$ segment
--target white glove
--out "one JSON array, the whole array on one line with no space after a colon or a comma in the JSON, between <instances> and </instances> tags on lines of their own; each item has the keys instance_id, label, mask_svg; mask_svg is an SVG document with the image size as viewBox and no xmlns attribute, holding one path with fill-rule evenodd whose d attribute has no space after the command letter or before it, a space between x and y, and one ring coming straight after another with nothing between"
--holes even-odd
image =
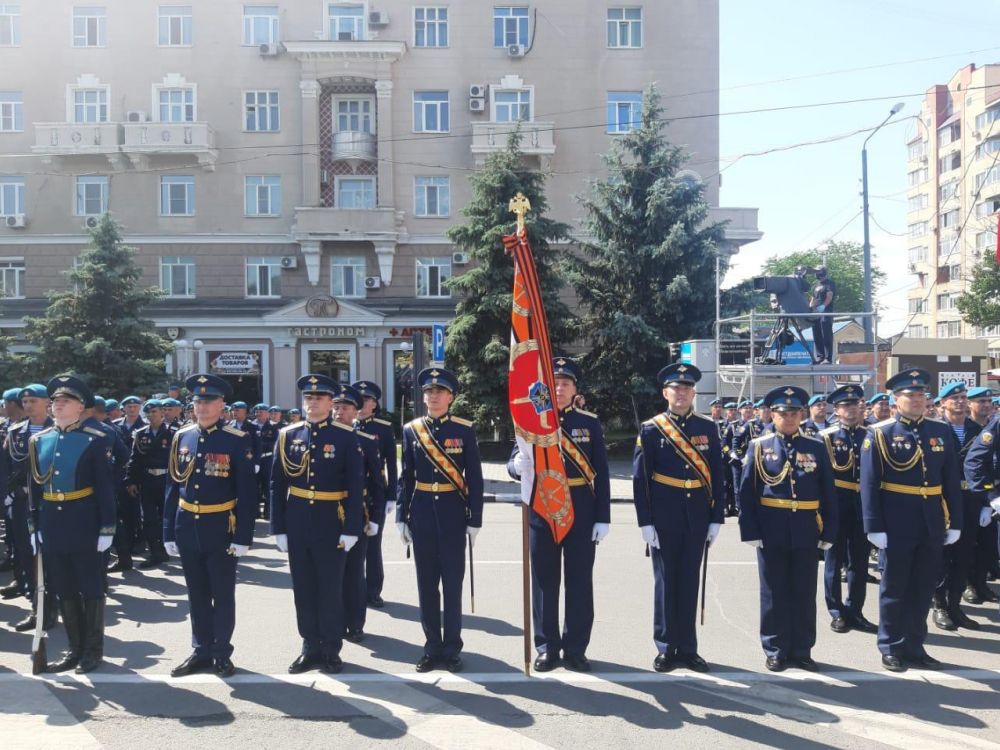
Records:
<instances>
[{"instance_id":1,"label":"white glove","mask_svg":"<svg viewBox=\"0 0 1000 750\"><path fill-rule=\"evenodd\" d=\"M342 545L345 551L345 552L349 552L358 541L359 537L351 535L340 535L340 545Z\"/></svg>"},{"instance_id":2,"label":"white glove","mask_svg":"<svg viewBox=\"0 0 1000 750\"><path fill-rule=\"evenodd\" d=\"M519 456L523 459L522 467L518 472L522 479L520 489L522 502L530 507L532 500L532 492L534 485L533 453L531 448L525 440L521 437L517 435L516 440L519 452ZM518 457L515 458L515 469L517 470L516 462Z\"/></svg>"},{"instance_id":3,"label":"white glove","mask_svg":"<svg viewBox=\"0 0 1000 750\"><path fill-rule=\"evenodd\" d=\"M370 521L366 530L366 535L372 537L377 535L379 530L379 524Z\"/></svg>"},{"instance_id":4,"label":"white glove","mask_svg":"<svg viewBox=\"0 0 1000 750\"><path fill-rule=\"evenodd\" d=\"M230 553L234 556L238 558L246 554L249 550L249 546L232 543L229 548Z\"/></svg>"},{"instance_id":5,"label":"white glove","mask_svg":"<svg viewBox=\"0 0 1000 750\"><path fill-rule=\"evenodd\" d=\"M608 536L610 529L610 524L604 523L595 523L592 532L592 542L598 543Z\"/></svg>"},{"instance_id":6,"label":"white glove","mask_svg":"<svg viewBox=\"0 0 1000 750\"><path fill-rule=\"evenodd\" d=\"M657 533L652 525L649 525L640 527L640 531L644 542L651 547L659 549L660 547Z\"/></svg>"},{"instance_id":7,"label":"white glove","mask_svg":"<svg viewBox=\"0 0 1000 750\"><path fill-rule=\"evenodd\" d=\"M513 467L515 472L519 477L523 475L525 471L525 469L531 465L531 461L526 455L526 454L519 451L513 460Z\"/></svg>"},{"instance_id":8,"label":"white glove","mask_svg":"<svg viewBox=\"0 0 1000 750\"><path fill-rule=\"evenodd\" d=\"M754 548L761 549L763 548L762 540L749 540L744 543Z\"/></svg>"},{"instance_id":9,"label":"white glove","mask_svg":"<svg viewBox=\"0 0 1000 750\"><path fill-rule=\"evenodd\" d=\"M394 501L388 501L385 506L385 517L388 518L395 514L396 504Z\"/></svg>"},{"instance_id":10,"label":"white glove","mask_svg":"<svg viewBox=\"0 0 1000 750\"><path fill-rule=\"evenodd\" d=\"M708 529L707 537L706 541L709 547L713 545L719 535L721 528L721 524L717 523L710 523Z\"/></svg>"},{"instance_id":11,"label":"white glove","mask_svg":"<svg viewBox=\"0 0 1000 750\"><path fill-rule=\"evenodd\" d=\"M404 545L408 545L412 542L412 538L408 525L402 522L397 522L396 525L401 540Z\"/></svg>"},{"instance_id":12,"label":"white glove","mask_svg":"<svg viewBox=\"0 0 1000 750\"><path fill-rule=\"evenodd\" d=\"M867 538L873 545L879 549L887 549L887 534L884 532L878 532L876 533L868 533Z\"/></svg>"},{"instance_id":13,"label":"white glove","mask_svg":"<svg viewBox=\"0 0 1000 750\"><path fill-rule=\"evenodd\" d=\"M961 536L961 529L949 529L946 533L945 541L944 542L945 546L953 544L957 542Z\"/></svg>"},{"instance_id":14,"label":"white glove","mask_svg":"<svg viewBox=\"0 0 1000 750\"><path fill-rule=\"evenodd\" d=\"M275 541L277 549L282 553L288 553L288 538L286 534L277 534L275 537Z\"/></svg>"},{"instance_id":15,"label":"white glove","mask_svg":"<svg viewBox=\"0 0 1000 750\"><path fill-rule=\"evenodd\" d=\"M467 533L470 539L470 543L474 544L476 537L480 531L482 527L475 527L467 526Z\"/></svg>"},{"instance_id":16,"label":"white glove","mask_svg":"<svg viewBox=\"0 0 1000 750\"><path fill-rule=\"evenodd\" d=\"M179 556L180 554L179 549L176 542L166 541L164 543L164 547L167 553L172 556Z\"/></svg>"},{"instance_id":17,"label":"white glove","mask_svg":"<svg viewBox=\"0 0 1000 750\"><path fill-rule=\"evenodd\" d=\"M993 510L996 514L1000 515L1000 498L995 498L997 499L992 500L990 504Z\"/></svg>"},{"instance_id":18,"label":"white glove","mask_svg":"<svg viewBox=\"0 0 1000 750\"><path fill-rule=\"evenodd\" d=\"M986 508L981 508L980 513L979 523L980 527L985 527L990 524L992 515L992 510L988 507L984 507Z\"/></svg>"},{"instance_id":19,"label":"white glove","mask_svg":"<svg viewBox=\"0 0 1000 750\"><path fill-rule=\"evenodd\" d=\"M834 544L830 542L818 541L818 548L823 551L831 549Z\"/></svg>"},{"instance_id":20,"label":"white glove","mask_svg":"<svg viewBox=\"0 0 1000 750\"><path fill-rule=\"evenodd\" d=\"M112 544L113 539L113 535L100 535L97 542L97 552L103 552L110 548Z\"/></svg>"},{"instance_id":21,"label":"white glove","mask_svg":"<svg viewBox=\"0 0 1000 750\"><path fill-rule=\"evenodd\" d=\"M255 474L258 474L260 470L260 466L259 465L255 465L254 467L255 471Z\"/></svg>"},{"instance_id":22,"label":"white glove","mask_svg":"<svg viewBox=\"0 0 1000 750\"><path fill-rule=\"evenodd\" d=\"M36 540L38 534L30 534L30 541L33 555L37 555L38 545L38 540Z\"/></svg>"},{"instance_id":23,"label":"white glove","mask_svg":"<svg viewBox=\"0 0 1000 750\"><path fill-rule=\"evenodd\" d=\"M7 508L8 507L12 506L13 502L13 497L12 495L8 495L4 500L4 504Z\"/></svg>"}]
</instances>

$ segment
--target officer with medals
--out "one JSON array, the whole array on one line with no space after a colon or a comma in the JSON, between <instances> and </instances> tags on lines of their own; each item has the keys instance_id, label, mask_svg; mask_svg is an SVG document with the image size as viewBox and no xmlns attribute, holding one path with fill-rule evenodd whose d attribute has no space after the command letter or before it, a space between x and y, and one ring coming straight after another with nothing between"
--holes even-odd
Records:
<instances>
[{"instance_id":1,"label":"officer with medals","mask_svg":"<svg viewBox=\"0 0 1000 750\"><path fill-rule=\"evenodd\" d=\"M851 630L873 633L877 632L877 627L863 616L868 572L869 543L865 535L860 494L860 476L861 452L867 429L862 425L860 408L864 391L857 385L845 385L829 394L828 402L833 405L839 424L821 431L818 436L824 443L832 466L838 502L838 532L833 546L825 552L824 577L824 589L826 605L831 617L831 629L837 633L845 633ZM846 566L847 598L843 597L841 571Z\"/></svg>"},{"instance_id":2,"label":"officer with medals","mask_svg":"<svg viewBox=\"0 0 1000 750\"><path fill-rule=\"evenodd\" d=\"M827 397L823 394L816 394L811 397L808 402L809 417L805 421L800 430L808 437L816 438L819 434L829 426L827 423Z\"/></svg>"},{"instance_id":3,"label":"officer with medals","mask_svg":"<svg viewBox=\"0 0 1000 750\"><path fill-rule=\"evenodd\" d=\"M924 418L930 374L916 367L897 374L886 382L886 387L893 392L898 413L895 418L870 427L862 448L861 490L865 529L870 541L881 550L884 568L880 586L880 614L878 646L885 669L895 672L904 671L908 665L929 669L940 669L941 663L926 653L927 617L942 565L943 548L959 540L964 522L960 466L954 446L954 437L948 425Z\"/></svg>"},{"instance_id":4,"label":"officer with medals","mask_svg":"<svg viewBox=\"0 0 1000 750\"><path fill-rule=\"evenodd\" d=\"M569 357L556 357L553 364L557 405L560 415L563 460L570 489L574 520L569 532L560 543L556 544L549 523L532 508L529 512L529 538L531 565L534 640L538 655L534 662L535 671L548 672L558 665L561 651L567 666L574 671L587 672L592 668L585 653L590 641L594 618L593 572L596 546L610 532L610 475L602 426L597 415L574 407L573 402L583 376L581 367ZM515 479L533 482L535 473L531 457L515 446L507 466L508 473ZM561 632L559 625L559 595L565 561L565 621Z\"/></svg>"},{"instance_id":5,"label":"officer with medals","mask_svg":"<svg viewBox=\"0 0 1000 750\"><path fill-rule=\"evenodd\" d=\"M172 670L171 675L177 677L212 668L218 676L228 677L235 673L231 640L235 625L235 598L237 560L248 551L253 539L255 508L258 496L253 467L253 445L249 434L225 424L222 418L224 399L232 394L232 386L221 377L197 373L186 380L185 386L194 396L195 423L179 430L174 436L170 451L164 517L164 545L168 554L180 556L188 593L191 617L193 654Z\"/></svg>"},{"instance_id":6,"label":"officer with medals","mask_svg":"<svg viewBox=\"0 0 1000 750\"><path fill-rule=\"evenodd\" d=\"M384 524L385 490L382 469L383 462L379 448L378 438L363 432L357 428L355 420L364 398L357 389L345 384L334 398L334 417L338 423L353 428L359 437L365 465L364 514L364 532L355 546L348 552L344 576L344 602L346 637L352 644L363 641L367 610L366 565L368 544Z\"/></svg>"},{"instance_id":7,"label":"officer with medals","mask_svg":"<svg viewBox=\"0 0 1000 750\"><path fill-rule=\"evenodd\" d=\"M362 432L377 437L381 459L384 465L381 472L385 486L384 496L385 502L381 512L383 519L391 518L395 511L395 502L397 495L398 474L396 441L392 424L388 421L377 416L382 393L377 385L369 381L358 381L351 385L364 397L364 403L358 414L357 428ZM384 569L382 553L382 540L385 523L379 525L378 533L368 539L367 557L365 567L368 604L375 608L384 608L384 602L381 595L384 584Z\"/></svg>"},{"instance_id":8,"label":"officer with medals","mask_svg":"<svg viewBox=\"0 0 1000 750\"><path fill-rule=\"evenodd\" d=\"M725 491L721 449L713 422L692 410L696 384L702 378L699 369L692 365L680 363L664 367L658 375L668 407L667 411L643 423L637 441L633 463L633 496L639 525L644 541L650 546L654 575L654 641L658 650L653 669L659 672L669 672L679 665L700 672L708 672L708 664L697 653L696 621L700 566L706 543L711 546L717 537L724 519Z\"/></svg>"},{"instance_id":9,"label":"officer with medals","mask_svg":"<svg viewBox=\"0 0 1000 750\"><path fill-rule=\"evenodd\" d=\"M105 583L104 552L110 547L115 530L115 503L110 449L104 434L93 417L81 421L84 410L93 406L93 394L87 384L74 376L59 376L48 382L47 389L55 425L33 436L29 443L31 522L34 544L42 544L50 582L58 599L70 649L60 660L48 666L47 671L58 672L74 669L79 675L96 669L103 661L105 615Z\"/></svg>"},{"instance_id":10,"label":"officer with medals","mask_svg":"<svg viewBox=\"0 0 1000 750\"><path fill-rule=\"evenodd\" d=\"M779 386L763 397L775 418L775 430L752 441L746 458L740 490L740 512L739 523L742 541L757 549L760 584L760 633L768 671L781 672L790 664L809 671L820 668L810 655L816 639L817 548L827 551L838 537L837 500L832 466L823 441L807 437L799 429L809 396L802 388Z\"/></svg>"},{"instance_id":11,"label":"officer with medals","mask_svg":"<svg viewBox=\"0 0 1000 750\"><path fill-rule=\"evenodd\" d=\"M743 462L751 438L755 436L753 422L753 403L748 400L744 400L739 403L739 419L728 426L723 443L723 452L731 474L735 500L738 504L740 482L742 474Z\"/></svg>"},{"instance_id":12,"label":"officer with medals","mask_svg":"<svg viewBox=\"0 0 1000 750\"><path fill-rule=\"evenodd\" d=\"M257 477L262 505L262 517L268 520L270 509L270 490L271 472L275 454L275 446L278 436L278 427L269 420L269 408L267 404L259 403L254 407L255 417L254 427L258 435L258 472Z\"/></svg>"},{"instance_id":13,"label":"officer with medals","mask_svg":"<svg viewBox=\"0 0 1000 750\"><path fill-rule=\"evenodd\" d=\"M152 568L168 561L169 557L163 544L163 513L166 489L170 449L178 428L165 420L161 401L151 399L145 403L143 410L148 423L135 431L125 482L129 495L139 498L142 512L143 530L149 550L149 557L138 566L143 569Z\"/></svg>"},{"instance_id":14,"label":"officer with medals","mask_svg":"<svg viewBox=\"0 0 1000 750\"><path fill-rule=\"evenodd\" d=\"M288 668L289 673L298 674L317 668L328 673L339 673L344 667L340 657L345 629L344 602L345 568L348 556L364 532L364 512L365 466L360 439L351 427L334 421L331 411L342 387L328 375L310 374L298 379L306 420L284 428L279 434L271 475L271 527L279 551L289 555L298 630L303 640L302 651Z\"/></svg>"},{"instance_id":15,"label":"officer with medals","mask_svg":"<svg viewBox=\"0 0 1000 750\"><path fill-rule=\"evenodd\" d=\"M396 513L397 527L404 545L413 542L421 621L425 637L425 652L416 666L418 672L429 672L441 662L448 671L457 672L462 669L462 592L464 583L466 535L472 545L482 525L484 483L476 433L472 422L447 413L459 385L456 376L446 369L433 367L422 370L417 377L429 415L409 422L403 430L402 464ZM441 610L443 588L443 630Z\"/></svg>"}]
</instances>

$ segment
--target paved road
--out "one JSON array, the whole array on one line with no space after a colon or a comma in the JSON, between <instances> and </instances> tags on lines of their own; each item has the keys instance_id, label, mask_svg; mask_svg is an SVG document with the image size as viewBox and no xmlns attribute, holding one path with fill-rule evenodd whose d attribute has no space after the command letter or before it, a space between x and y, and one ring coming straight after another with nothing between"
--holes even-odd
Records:
<instances>
[{"instance_id":1,"label":"paved road","mask_svg":"<svg viewBox=\"0 0 1000 750\"><path fill-rule=\"evenodd\" d=\"M757 635L757 573L752 551L739 543L735 524L727 524L711 555L706 625L700 629L700 652L714 667L709 675L653 673L651 574L629 505L613 505L612 535L599 547L596 571L597 618L590 653L596 671L589 676L558 671L526 680L522 673L520 511L515 505L489 504L476 550L477 611L465 617L466 671L455 676L442 672L416 676L412 667L422 653L413 567L394 534L386 539L388 607L370 613L365 643L344 645L345 672L336 679L314 673L290 678L284 671L299 651L287 564L259 524L257 544L240 565L235 660L241 671L225 683L210 675L170 680L169 669L190 653L184 581L177 563L152 573L118 574L108 609L107 665L89 677L39 680L28 677L30 637L0 625L0 749L51 748L247 747L316 748L347 741L350 747L369 747L390 741L398 748L477 748L658 747L675 740L683 747L918 748L1000 747L1000 619L996 606L967 608L985 626L978 633L931 633L928 650L949 665L943 674L912 671L898 677L881 671L873 635L831 633L822 614L815 657L825 668L818 676L792 670L778 676L765 672ZM22 617L25 602L0 602L0 624ZM61 628L49 639L52 654L64 644ZM865 615L878 618L873 597Z\"/></svg>"}]
</instances>

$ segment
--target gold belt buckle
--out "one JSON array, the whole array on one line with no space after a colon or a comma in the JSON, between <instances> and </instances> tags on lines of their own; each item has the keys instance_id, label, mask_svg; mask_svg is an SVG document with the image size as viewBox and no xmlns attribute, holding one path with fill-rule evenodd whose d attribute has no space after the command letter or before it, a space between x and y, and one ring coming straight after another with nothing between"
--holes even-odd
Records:
<instances>
[{"instance_id":1,"label":"gold belt buckle","mask_svg":"<svg viewBox=\"0 0 1000 750\"><path fill-rule=\"evenodd\" d=\"M307 497L310 499L314 499L316 492L310 489L307 493Z\"/></svg>"},{"instance_id":2,"label":"gold belt buckle","mask_svg":"<svg viewBox=\"0 0 1000 750\"><path fill-rule=\"evenodd\" d=\"M797 500L793 500L791 503L791 511L796 512L799 504Z\"/></svg>"},{"instance_id":3,"label":"gold belt buckle","mask_svg":"<svg viewBox=\"0 0 1000 750\"><path fill-rule=\"evenodd\" d=\"M684 483L685 490L686 489L690 489L692 486L692 480L690 479L686 479Z\"/></svg>"},{"instance_id":4,"label":"gold belt buckle","mask_svg":"<svg viewBox=\"0 0 1000 750\"><path fill-rule=\"evenodd\" d=\"M434 492L438 492L439 490L439 483L435 481L432 485L432 491Z\"/></svg>"},{"instance_id":5,"label":"gold belt buckle","mask_svg":"<svg viewBox=\"0 0 1000 750\"><path fill-rule=\"evenodd\" d=\"M60 491L56 493L57 499L62 502L65 498L65 494Z\"/></svg>"},{"instance_id":6,"label":"gold belt buckle","mask_svg":"<svg viewBox=\"0 0 1000 750\"><path fill-rule=\"evenodd\" d=\"M927 487L920 487L919 490L919 494L924 497L926 497L927 493Z\"/></svg>"}]
</instances>

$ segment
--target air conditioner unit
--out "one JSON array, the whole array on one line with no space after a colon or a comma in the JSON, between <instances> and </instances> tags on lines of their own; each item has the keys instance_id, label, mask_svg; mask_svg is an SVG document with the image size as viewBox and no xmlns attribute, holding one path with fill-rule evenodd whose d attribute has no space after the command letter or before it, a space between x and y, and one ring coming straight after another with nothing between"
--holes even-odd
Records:
<instances>
[{"instance_id":1,"label":"air conditioner unit","mask_svg":"<svg viewBox=\"0 0 1000 750\"><path fill-rule=\"evenodd\" d=\"M283 256L280 263L282 269L296 269L298 266L298 258L294 256Z\"/></svg>"},{"instance_id":2,"label":"air conditioner unit","mask_svg":"<svg viewBox=\"0 0 1000 750\"><path fill-rule=\"evenodd\" d=\"M364 285L366 289L376 289L380 288L381 284L381 278L377 276L371 276L365 278Z\"/></svg>"},{"instance_id":3,"label":"air conditioner unit","mask_svg":"<svg viewBox=\"0 0 1000 750\"><path fill-rule=\"evenodd\" d=\"M132 123L138 123L147 122L147 113L140 111L130 111L126 113L126 121Z\"/></svg>"},{"instance_id":4,"label":"air conditioner unit","mask_svg":"<svg viewBox=\"0 0 1000 750\"><path fill-rule=\"evenodd\" d=\"M97 228L99 221L97 217L88 217L85 222L86 227L90 229Z\"/></svg>"},{"instance_id":5,"label":"air conditioner unit","mask_svg":"<svg viewBox=\"0 0 1000 750\"><path fill-rule=\"evenodd\" d=\"M486 87L481 84L474 84L470 85L469 94L470 98L484 98L486 95Z\"/></svg>"},{"instance_id":6,"label":"air conditioner unit","mask_svg":"<svg viewBox=\"0 0 1000 750\"><path fill-rule=\"evenodd\" d=\"M917 264L913 262L909 262L907 267L908 273L913 274L917 273Z\"/></svg>"},{"instance_id":7,"label":"air conditioner unit","mask_svg":"<svg viewBox=\"0 0 1000 750\"><path fill-rule=\"evenodd\" d=\"M467 253L461 252L453 252L452 259L452 263L456 265L463 265L467 264L469 259Z\"/></svg>"},{"instance_id":8,"label":"air conditioner unit","mask_svg":"<svg viewBox=\"0 0 1000 750\"><path fill-rule=\"evenodd\" d=\"M977 140L981 140L982 136L980 131L976 130L978 131L973 131L973 137Z\"/></svg>"},{"instance_id":9,"label":"air conditioner unit","mask_svg":"<svg viewBox=\"0 0 1000 750\"><path fill-rule=\"evenodd\" d=\"M929 161L927 156L925 155L920 157L920 162L923 164L928 164Z\"/></svg>"},{"instance_id":10,"label":"air conditioner unit","mask_svg":"<svg viewBox=\"0 0 1000 750\"><path fill-rule=\"evenodd\" d=\"M339 41L354 41L354 34L349 31L342 31L338 32L337 39Z\"/></svg>"},{"instance_id":11,"label":"air conditioner unit","mask_svg":"<svg viewBox=\"0 0 1000 750\"><path fill-rule=\"evenodd\" d=\"M26 224L25 214L16 214L5 217L5 224L7 228L24 228Z\"/></svg>"},{"instance_id":12,"label":"air conditioner unit","mask_svg":"<svg viewBox=\"0 0 1000 750\"><path fill-rule=\"evenodd\" d=\"M259 44L259 52L261 56L277 56L281 50L281 46L278 44L265 44Z\"/></svg>"},{"instance_id":13,"label":"air conditioner unit","mask_svg":"<svg viewBox=\"0 0 1000 750\"><path fill-rule=\"evenodd\" d=\"M513 44L515 45L507 45L507 53L508 57L524 57L526 53L527 49L525 45Z\"/></svg>"},{"instance_id":14,"label":"air conditioner unit","mask_svg":"<svg viewBox=\"0 0 1000 750\"><path fill-rule=\"evenodd\" d=\"M387 26L389 23L389 14L386 12L373 11L369 13L369 26Z\"/></svg>"},{"instance_id":15,"label":"air conditioner unit","mask_svg":"<svg viewBox=\"0 0 1000 750\"><path fill-rule=\"evenodd\" d=\"M485 99L479 98L471 98L469 101L469 110L472 112L485 112Z\"/></svg>"}]
</instances>

